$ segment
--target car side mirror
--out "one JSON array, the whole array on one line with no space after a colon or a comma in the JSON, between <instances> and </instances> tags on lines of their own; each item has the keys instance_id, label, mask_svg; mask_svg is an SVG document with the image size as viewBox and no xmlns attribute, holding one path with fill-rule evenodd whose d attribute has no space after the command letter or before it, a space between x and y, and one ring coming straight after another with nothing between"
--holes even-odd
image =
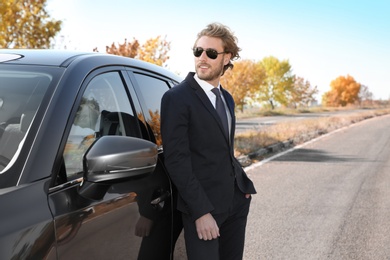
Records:
<instances>
[{"instance_id":1,"label":"car side mirror","mask_svg":"<svg viewBox=\"0 0 390 260\"><path fill-rule=\"evenodd\" d=\"M125 136L103 136L94 142L85 154L83 159L84 175L84 180L79 190L79 194L86 198L94 200L99 200L103 198L109 187L113 184L122 182L147 175L153 172L156 166L158 156L157 145L147 140Z\"/></svg>"}]
</instances>

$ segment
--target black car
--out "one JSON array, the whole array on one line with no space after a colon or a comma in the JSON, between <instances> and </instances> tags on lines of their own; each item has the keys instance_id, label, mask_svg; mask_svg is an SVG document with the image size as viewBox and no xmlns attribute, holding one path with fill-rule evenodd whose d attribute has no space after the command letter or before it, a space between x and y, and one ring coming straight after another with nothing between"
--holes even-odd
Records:
<instances>
[{"instance_id":1,"label":"black car","mask_svg":"<svg viewBox=\"0 0 390 260\"><path fill-rule=\"evenodd\" d=\"M163 94L182 79L161 67L144 62L114 55L65 51L8 49L0 51L0 259L172 259L176 240L181 231L181 219L174 206L175 191L164 168L162 144L160 132L160 101Z\"/></svg>"}]
</instances>

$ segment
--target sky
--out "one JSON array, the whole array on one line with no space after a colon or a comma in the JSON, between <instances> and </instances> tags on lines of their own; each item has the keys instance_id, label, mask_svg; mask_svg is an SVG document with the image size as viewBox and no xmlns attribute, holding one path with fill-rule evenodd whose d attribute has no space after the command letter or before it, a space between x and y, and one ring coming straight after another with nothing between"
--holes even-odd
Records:
<instances>
[{"instance_id":1,"label":"sky","mask_svg":"<svg viewBox=\"0 0 390 260\"><path fill-rule=\"evenodd\" d=\"M135 38L142 44L147 40L159 36L164 37L171 43L167 68L183 77L190 71L194 71L194 60L191 49L198 33L210 23L217 22L227 25L237 35L241 59L259 61L271 55L281 60L289 60L293 74L307 80L319 90L318 101L323 93L330 90L330 82L340 76L350 75L358 82L367 86L376 99L388 100L390 96L390 1L386 0L215 0L153 0L47 0L46 8L52 18L63 21L62 28L56 40L58 48L65 46L71 50L92 51L96 46L100 52L105 52L105 46L109 46L113 43L124 43L125 38L131 41Z\"/></svg>"}]
</instances>

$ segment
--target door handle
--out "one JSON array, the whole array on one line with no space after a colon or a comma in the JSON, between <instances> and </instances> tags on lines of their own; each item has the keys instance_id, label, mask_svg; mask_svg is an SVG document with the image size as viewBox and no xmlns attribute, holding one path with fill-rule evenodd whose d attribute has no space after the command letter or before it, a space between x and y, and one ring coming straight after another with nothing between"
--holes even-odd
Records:
<instances>
[{"instance_id":1,"label":"door handle","mask_svg":"<svg viewBox=\"0 0 390 260\"><path fill-rule=\"evenodd\" d=\"M151 203L153 205L157 205L162 202L166 200L166 199L170 197L170 195L171 195L169 191L167 191L163 193L158 197L152 200Z\"/></svg>"}]
</instances>

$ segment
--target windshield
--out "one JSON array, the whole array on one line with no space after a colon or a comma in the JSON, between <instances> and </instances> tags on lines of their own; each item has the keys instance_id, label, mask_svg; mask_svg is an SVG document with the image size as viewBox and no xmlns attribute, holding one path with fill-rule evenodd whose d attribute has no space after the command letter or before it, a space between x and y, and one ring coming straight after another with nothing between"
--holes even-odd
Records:
<instances>
[{"instance_id":1,"label":"windshield","mask_svg":"<svg viewBox=\"0 0 390 260\"><path fill-rule=\"evenodd\" d=\"M4 172L10 167L17 157L25 137L29 130L32 121L42 101L44 94L53 78L48 74L36 72L0 70L0 173Z\"/></svg>"}]
</instances>

